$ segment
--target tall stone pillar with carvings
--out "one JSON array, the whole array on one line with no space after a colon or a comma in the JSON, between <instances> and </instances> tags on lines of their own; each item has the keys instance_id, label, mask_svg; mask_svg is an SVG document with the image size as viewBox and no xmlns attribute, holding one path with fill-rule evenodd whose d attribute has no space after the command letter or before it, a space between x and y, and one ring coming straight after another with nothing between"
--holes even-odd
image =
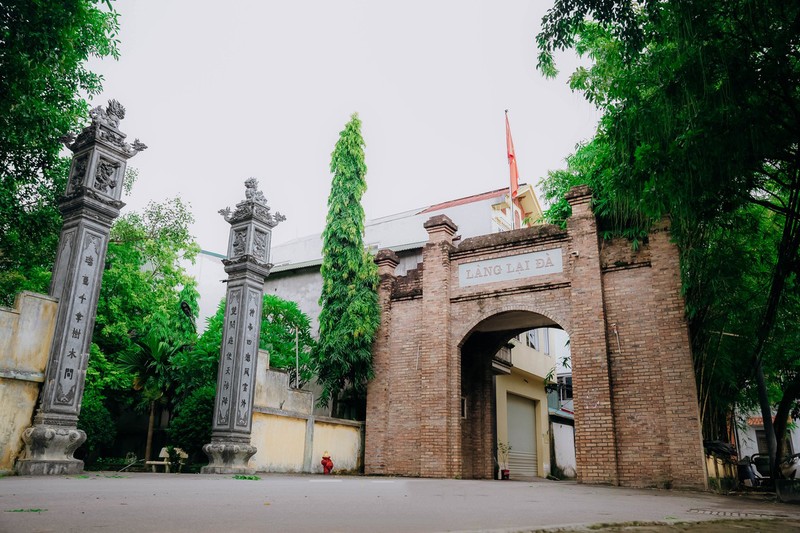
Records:
<instances>
[{"instance_id":1,"label":"tall stone pillar with carvings","mask_svg":"<svg viewBox=\"0 0 800 533\"><path fill-rule=\"evenodd\" d=\"M211 441L202 448L211 462L201 470L206 474L251 474L255 471L248 466L248 461L258 450L250 444L252 424L252 406L255 389L257 356L260 332L264 282L271 268L269 261L272 228L286 218L277 212L272 215L262 192L257 189L258 181L251 177L245 182L247 199L237 204L233 213L229 208L219 211L231 225L227 260L222 260L228 274L226 304Z\"/></svg>"},{"instance_id":2,"label":"tall stone pillar with carvings","mask_svg":"<svg viewBox=\"0 0 800 533\"><path fill-rule=\"evenodd\" d=\"M34 425L23 432L24 452L14 468L19 475L55 475L80 473L83 469L83 462L74 458L73 453L86 439L85 433L77 428L95 317L111 225L124 203L120 201L127 160L147 147L136 139L132 145L125 141L126 135L117 128L126 111L116 100L110 100L106 110L99 106L91 111L92 122L76 138L71 135L62 139L70 150L74 153L66 192L59 204L63 222L49 295L59 299L54 336Z\"/></svg>"}]
</instances>

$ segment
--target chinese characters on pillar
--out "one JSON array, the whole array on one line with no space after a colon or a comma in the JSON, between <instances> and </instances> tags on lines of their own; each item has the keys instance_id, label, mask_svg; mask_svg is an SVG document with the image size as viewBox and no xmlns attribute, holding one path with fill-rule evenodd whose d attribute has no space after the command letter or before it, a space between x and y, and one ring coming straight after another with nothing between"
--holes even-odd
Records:
<instances>
[{"instance_id":1,"label":"chinese characters on pillar","mask_svg":"<svg viewBox=\"0 0 800 533\"><path fill-rule=\"evenodd\" d=\"M227 310L226 315L228 319L223 328L223 345L224 355L222 362L220 373L220 380L222 384L218 407L218 425L227 425L230 417L231 390L233 378L234 366L234 355L237 349L237 341L236 326L239 316L239 310L241 306L241 289L233 289L228 291L227 298Z\"/></svg>"},{"instance_id":2,"label":"chinese characters on pillar","mask_svg":"<svg viewBox=\"0 0 800 533\"><path fill-rule=\"evenodd\" d=\"M244 354L241 365L239 379L240 387L237 408L237 416L236 425L242 427L248 427L250 422L250 416L252 392L250 388L252 383L254 360L257 356L259 340L256 335L259 329L255 323L256 316L260 316L259 307L261 293L253 290L248 291L246 316L244 318L246 322Z\"/></svg>"},{"instance_id":3,"label":"chinese characters on pillar","mask_svg":"<svg viewBox=\"0 0 800 533\"><path fill-rule=\"evenodd\" d=\"M92 295L98 282L98 272L101 249L105 246L105 239L102 235L86 232L80 250L80 252L74 292L68 296L72 299L64 303L69 306L68 322L66 329L69 333L65 338L61 351L64 355L61 359L57 377L56 393L53 402L62 405L72 406L75 402L78 383L78 375L87 356L89 344L87 340L92 337L86 317L93 313L89 306L93 300Z\"/></svg>"}]
</instances>

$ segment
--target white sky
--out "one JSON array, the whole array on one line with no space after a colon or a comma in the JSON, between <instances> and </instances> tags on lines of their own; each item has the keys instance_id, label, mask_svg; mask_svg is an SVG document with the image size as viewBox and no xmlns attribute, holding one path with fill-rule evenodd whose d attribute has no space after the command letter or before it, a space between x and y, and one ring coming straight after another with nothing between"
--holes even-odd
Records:
<instances>
[{"instance_id":1,"label":"white sky","mask_svg":"<svg viewBox=\"0 0 800 533\"><path fill-rule=\"evenodd\" d=\"M101 104L116 97L128 110L120 130L150 146L128 163L141 171L139 179L126 201L130 210L177 195L191 204L196 221L193 231L203 249L225 253L229 227L217 211L244 199L244 180L256 176L271 208L288 216L273 232L273 244L323 231L330 185L329 156L351 112L358 111L365 140L368 190L362 202L368 219L508 186L504 110L508 107L521 181L535 184L550 169L560 168L577 143L592 136L599 114L565 83L576 62L570 55L561 56L558 65L564 75L549 81L535 70L537 52L534 39L549 2L516 0L408 0L401 2L341 0L265 1L122 0L114 3L121 16L121 60L92 61L91 68L105 77L104 92L93 100L93 105Z\"/></svg>"}]
</instances>

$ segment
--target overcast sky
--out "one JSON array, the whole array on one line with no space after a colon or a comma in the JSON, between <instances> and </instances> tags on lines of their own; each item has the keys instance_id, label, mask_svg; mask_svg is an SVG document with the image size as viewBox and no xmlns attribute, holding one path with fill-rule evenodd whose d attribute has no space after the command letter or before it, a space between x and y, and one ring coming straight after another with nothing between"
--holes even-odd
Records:
<instances>
[{"instance_id":1,"label":"overcast sky","mask_svg":"<svg viewBox=\"0 0 800 533\"><path fill-rule=\"evenodd\" d=\"M354 111L360 114L366 146L368 191L362 200L368 219L508 186L504 110L508 108L522 182L535 183L549 170L560 168L577 143L592 137L599 114L567 86L566 77L577 62L569 55L561 55L558 64L564 74L554 81L543 78L536 70L535 36L549 2L529 0L328 1L232 1L121 0L114 3L121 16L121 59L93 61L91 68L105 77L104 92L92 101L94 106L116 97L128 110L120 130L150 146L128 163L141 171L132 194L124 199L131 210L178 195L190 204L196 220L193 231L203 249L225 253L229 227L217 211L244 199L244 180L256 176L272 208L288 216L273 232L273 244L322 231L330 185L329 160L338 135Z\"/></svg>"}]
</instances>

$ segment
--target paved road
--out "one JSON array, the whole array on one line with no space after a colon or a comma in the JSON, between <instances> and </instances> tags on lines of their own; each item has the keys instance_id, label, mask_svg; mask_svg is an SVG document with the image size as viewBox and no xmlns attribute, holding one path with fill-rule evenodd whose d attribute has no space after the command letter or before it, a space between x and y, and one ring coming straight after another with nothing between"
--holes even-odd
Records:
<instances>
[{"instance_id":1,"label":"paved road","mask_svg":"<svg viewBox=\"0 0 800 533\"><path fill-rule=\"evenodd\" d=\"M781 516L800 520L800 507L739 497L725 497L702 493L632 489L580 485L569 482L533 481L529 482L286 475L262 475L260 480L239 480L223 475L89 473L84 476L43 477L8 477L0 479L0 533L51 532L179 533L276 531L283 532L361 532L526 531L544 528L636 521L698 521L733 517L750 518Z\"/></svg>"}]
</instances>

